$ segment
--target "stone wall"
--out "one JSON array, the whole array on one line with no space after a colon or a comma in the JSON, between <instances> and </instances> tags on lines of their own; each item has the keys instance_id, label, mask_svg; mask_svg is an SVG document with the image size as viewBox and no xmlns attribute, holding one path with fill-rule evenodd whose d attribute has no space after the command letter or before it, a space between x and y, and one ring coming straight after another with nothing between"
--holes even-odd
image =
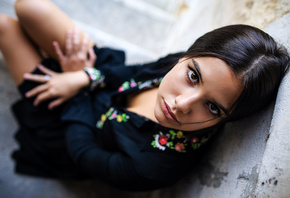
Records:
<instances>
[{"instance_id":1,"label":"stone wall","mask_svg":"<svg viewBox=\"0 0 290 198\"><path fill-rule=\"evenodd\" d=\"M165 50L170 52L187 49L191 43L195 41L201 35L209 31L222 26L233 24L248 24L262 29L275 20L280 18L287 13L290 12L290 0L208 0L198 1L184 0L180 7L179 11L176 15L177 19L165 44Z\"/></svg>"},{"instance_id":2,"label":"stone wall","mask_svg":"<svg viewBox=\"0 0 290 198\"><path fill-rule=\"evenodd\" d=\"M223 1L225 0L219 0L222 2L227 2L228 6L225 5L226 9L224 13L223 11L223 16L220 20L224 23L244 23L258 27L263 28L271 22L281 17L290 11L290 1L288 0L232 0Z\"/></svg>"}]
</instances>

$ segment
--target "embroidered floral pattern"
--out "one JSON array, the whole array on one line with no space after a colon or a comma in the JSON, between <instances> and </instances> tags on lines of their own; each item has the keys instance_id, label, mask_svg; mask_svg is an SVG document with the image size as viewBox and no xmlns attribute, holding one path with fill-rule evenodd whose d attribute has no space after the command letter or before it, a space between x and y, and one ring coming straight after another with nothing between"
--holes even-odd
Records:
<instances>
[{"instance_id":1,"label":"embroidered floral pattern","mask_svg":"<svg viewBox=\"0 0 290 198\"><path fill-rule=\"evenodd\" d=\"M94 72L95 78L93 79L94 83L99 84L97 85L101 88L105 87L105 82L104 84L105 77L106 76L102 75L100 71L95 69L95 74Z\"/></svg>"},{"instance_id":2,"label":"embroidered floral pattern","mask_svg":"<svg viewBox=\"0 0 290 198\"><path fill-rule=\"evenodd\" d=\"M118 111L112 107L111 107L107 113L101 115L101 119L97 122L96 127L100 129L104 127L103 126L106 120L109 119L107 120L112 120L116 119L116 121L121 123L122 122L127 122L130 118L127 114L123 113L118 113Z\"/></svg>"},{"instance_id":3,"label":"embroidered floral pattern","mask_svg":"<svg viewBox=\"0 0 290 198\"><path fill-rule=\"evenodd\" d=\"M105 87L105 81L104 83L105 78L104 74L103 76L100 70L99 72L99 70L95 68L90 68L86 67L83 69L87 74L88 76L90 81L90 85L89 86L91 91L95 89L96 87L100 87L101 88Z\"/></svg>"},{"instance_id":4,"label":"embroidered floral pattern","mask_svg":"<svg viewBox=\"0 0 290 198\"><path fill-rule=\"evenodd\" d=\"M198 137L194 137L190 138L184 135L185 134L181 131L168 130L170 131L168 133L164 133L160 131L159 132L158 134L153 134L154 140L150 144L154 147L152 148L157 148L163 151L167 149L171 149L180 152L184 153L188 150L187 149L191 147L194 150L198 149L201 146L207 142L208 140L212 135L213 134L208 134L208 135L201 138L201 141Z\"/></svg>"},{"instance_id":5,"label":"embroidered floral pattern","mask_svg":"<svg viewBox=\"0 0 290 198\"><path fill-rule=\"evenodd\" d=\"M121 92L126 90L130 88L132 88L136 86L137 86L137 84L134 79L129 80L131 81L127 81L122 84L119 88L118 91Z\"/></svg>"},{"instance_id":6,"label":"embroidered floral pattern","mask_svg":"<svg viewBox=\"0 0 290 198\"><path fill-rule=\"evenodd\" d=\"M118 92L121 92L137 86L140 86L138 87L140 90L144 89L148 89L150 88L159 86L163 78L162 76L161 78L157 78L150 80L148 80L144 82L139 81L138 83L133 79L132 79L129 81L124 82L120 87L119 86Z\"/></svg>"},{"instance_id":7,"label":"embroidered floral pattern","mask_svg":"<svg viewBox=\"0 0 290 198\"><path fill-rule=\"evenodd\" d=\"M139 88L140 90L145 89L153 88L154 87L158 87L160 84L163 78L162 76L161 78L157 78L143 82L144 83L139 84Z\"/></svg>"}]
</instances>

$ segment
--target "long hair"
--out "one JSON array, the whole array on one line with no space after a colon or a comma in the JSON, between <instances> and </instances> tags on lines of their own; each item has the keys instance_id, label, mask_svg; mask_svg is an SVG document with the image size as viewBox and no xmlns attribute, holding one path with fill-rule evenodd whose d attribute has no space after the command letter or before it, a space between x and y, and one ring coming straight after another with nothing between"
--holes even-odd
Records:
<instances>
[{"instance_id":1,"label":"long hair","mask_svg":"<svg viewBox=\"0 0 290 198\"><path fill-rule=\"evenodd\" d=\"M225 119L231 121L237 120L251 115L267 106L272 101L275 99L281 81L289 68L289 63L290 59L286 49L282 46L278 46L278 45L271 36L259 29L248 25L230 25L212 31L200 37L196 41L183 56L188 58L201 57L215 57L225 61L237 77L242 82L243 90L236 102L231 106L231 115Z\"/></svg>"}]
</instances>

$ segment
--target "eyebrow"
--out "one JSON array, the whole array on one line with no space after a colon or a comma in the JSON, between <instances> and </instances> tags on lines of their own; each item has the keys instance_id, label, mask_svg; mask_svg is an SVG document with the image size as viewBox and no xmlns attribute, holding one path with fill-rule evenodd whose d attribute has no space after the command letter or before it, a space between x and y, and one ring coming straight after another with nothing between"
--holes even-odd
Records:
<instances>
[{"instance_id":1,"label":"eyebrow","mask_svg":"<svg viewBox=\"0 0 290 198\"><path fill-rule=\"evenodd\" d=\"M200 78L200 80L203 84L202 75L203 74L201 74L199 65L193 58L192 60L193 64ZM219 103L217 101L213 100L214 103L225 113L228 118L229 115L229 110L228 110Z\"/></svg>"},{"instance_id":2,"label":"eyebrow","mask_svg":"<svg viewBox=\"0 0 290 198\"><path fill-rule=\"evenodd\" d=\"M199 66L199 65L193 58L192 60L193 64L199 76L201 83L203 83L203 81Z\"/></svg>"}]
</instances>

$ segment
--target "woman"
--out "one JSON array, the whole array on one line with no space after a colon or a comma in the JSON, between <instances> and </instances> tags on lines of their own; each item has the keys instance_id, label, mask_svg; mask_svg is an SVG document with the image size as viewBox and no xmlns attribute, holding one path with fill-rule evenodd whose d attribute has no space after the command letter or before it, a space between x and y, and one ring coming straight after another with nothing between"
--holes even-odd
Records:
<instances>
[{"instance_id":1,"label":"woman","mask_svg":"<svg viewBox=\"0 0 290 198\"><path fill-rule=\"evenodd\" d=\"M21 148L13 153L17 172L39 176L69 179L79 179L96 178L123 189L130 190L150 190L165 187L173 184L192 169L198 162L206 143L226 121L237 120L248 116L264 108L275 98L279 85L289 66L289 57L285 49L278 46L270 36L256 28L244 25L227 26L208 33L201 37L184 53L172 54L152 63L127 67L124 64L124 52L105 48L99 48L85 35L74 27L74 23L49 1L18 0L15 5L18 21L4 15L0 16L0 47L14 80L23 96L12 108L19 124L16 138ZM42 58L45 53L49 58Z\"/></svg>"}]
</instances>

